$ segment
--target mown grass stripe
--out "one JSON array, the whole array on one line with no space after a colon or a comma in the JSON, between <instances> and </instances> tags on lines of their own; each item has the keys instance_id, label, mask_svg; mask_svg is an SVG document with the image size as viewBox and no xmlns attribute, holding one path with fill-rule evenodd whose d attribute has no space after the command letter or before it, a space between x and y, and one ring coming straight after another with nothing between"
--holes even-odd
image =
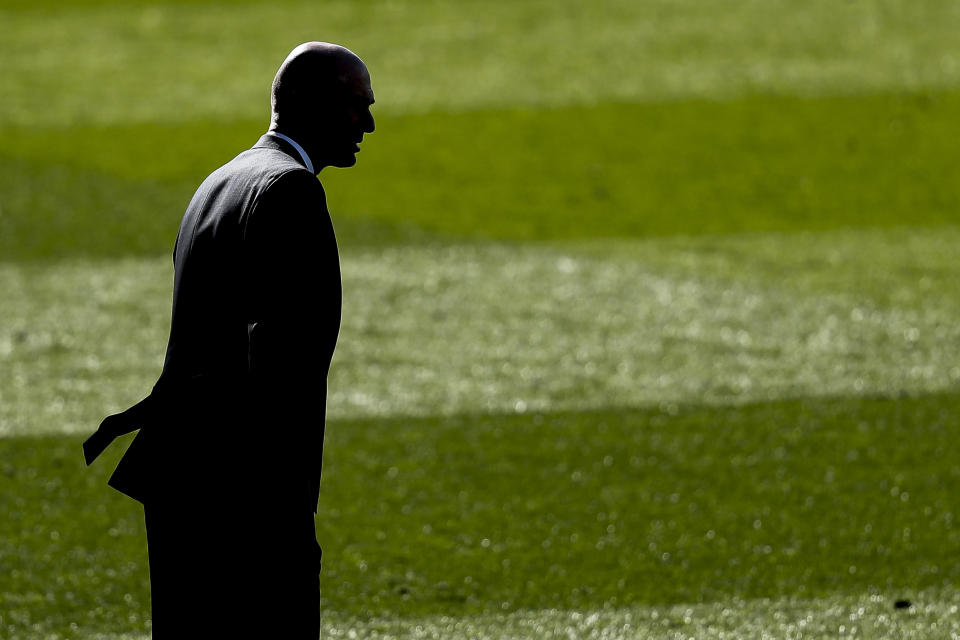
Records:
<instances>
[{"instance_id":1,"label":"mown grass stripe","mask_svg":"<svg viewBox=\"0 0 960 640\"><path fill-rule=\"evenodd\" d=\"M900 398L826 398L719 408L704 407L380 420L332 421L328 426L317 536L324 548L323 591L327 615L357 619L463 615L522 610L564 609L584 612L635 607L668 608L675 604L761 598L840 599L874 593L924 603L923 591L951 590L960 577L955 559L960 546L955 497L960 485L955 442L958 395L943 394ZM83 467L79 436L10 437L0 440L0 466L7 488L0 496L0 557L0 611L14 632L64 632L72 622L89 631L142 631L149 613L142 509L104 484L123 447L112 448L92 468Z\"/></svg>"},{"instance_id":2,"label":"mown grass stripe","mask_svg":"<svg viewBox=\"0 0 960 640\"><path fill-rule=\"evenodd\" d=\"M6 1L1 16L0 58L5 72L0 77L0 122L28 126L250 118L266 113L269 85L277 66L294 44L320 37L353 47L369 64L383 111L417 112L511 105L559 106L608 100L639 101L692 98L730 98L752 93L820 95L955 88L960 80L954 37L960 26L960 12L951 0L877 0L839 4L831 0L761 2L644 0L486 2L397 0L366 1L361 9L347 0L318 4L306 1L190 3L133 2L92 7L100 2Z\"/></svg>"},{"instance_id":3,"label":"mown grass stripe","mask_svg":"<svg viewBox=\"0 0 960 640\"><path fill-rule=\"evenodd\" d=\"M675 640L693 637L699 640L731 640L741 638L833 638L845 636L897 640L951 639L960 636L955 592L948 590L922 593L909 609L896 610L891 606L891 596L882 594L846 595L814 600L788 599L733 600L722 603L674 605L669 607L639 607L619 609L589 609L581 611L550 610L464 616L432 616L410 620L402 618L354 619L335 615L323 618L322 638L386 640L567 640L574 638L585 640ZM139 634L80 634L77 640L148 640L150 636ZM11 640L33 640L29 634Z\"/></svg>"},{"instance_id":4,"label":"mown grass stripe","mask_svg":"<svg viewBox=\"0 0 960 640\"><path fill-rule=\"evenodd\" d=\"M960 94L873 95L815 100L765 96L722 102L697 101L671 104L609 104L541 110L490 110L467 113L382 117L377 131L365 140L357 167L347 171L328 169L321 174L344 248L473 239L525 241L767 231L824 230L853 227L957 224L960 207L960 168L952 161ZM0 255L3 260L169 254L186 203L205 175L252 144L266 128L266 116L252 120L59 128L4 128L0 162Z\"/></svg>"},{"instance_id":5,"label":"mown grass stripe","mask_svg":"<svg viewBox=\"0 0 960 640\"><path fill-rule=\"evenodd\" d=\"M904 640L952 639L960 636L960 622L957 618L956 594L952 588L920 594L910 609L898 610L892 607L894 594L837 595L815 600L791 599L732 600L719 603L697 603L658 607L638 607L621 609L547 610L459 617L437 616L411 620L385 618L381 619L329 620L324 625L323 638L366 638L381 640L419 639L428 640L464 639L479 640L570 640L662 640L731 640L743 638L785 638L826 639L846 636Z\"/></svg>"},{"instance_id":6,"label":"mown grass stripe","mask_svg":"<svg viewBox=\"0 0 960 640\"><path fill-rule=\"evenodd\" d=\"M955 388L960 378L960 334L955 319L960 311L960 276L954 255L960 229L948 227L800 234L757 234L589 244L536 245L464 244L343 250L344 322L330 379L329 414L335 417L430 415L744 402L808 396L917 393ZM168 331L172 262L166 258L0 266L0 290L6 303L0 333L0 433L87 432L107 413L133 403L150 389L160 369Z\"/></svg>"}]
</instances>

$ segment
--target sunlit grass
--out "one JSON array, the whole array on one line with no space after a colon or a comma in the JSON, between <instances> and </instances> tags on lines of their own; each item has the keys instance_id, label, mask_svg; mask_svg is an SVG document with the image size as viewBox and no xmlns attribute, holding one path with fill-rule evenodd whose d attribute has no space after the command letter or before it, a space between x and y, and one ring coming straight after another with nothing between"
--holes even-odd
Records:
<instances>
[{"instance_id":1,"label":"sunlit grass","mask_svg":"<svg viewBox=\"0 0 960 640\"><path fill-rule=\"evenodd\" d=\"M515 613L457 617L439 616L411 619L343 620L335 618L324 626L323 637L340 639L419 640L514 640L521 638L568 640L689 640L741 640L745 638L832 639L839 637L866 638L895 638L902 640L954 639L960 637L960 624L954 589L923 593L911 609L896 610L892 605L896 596L877 594L858 596L839 595L813 600L792 599L730 600L721 603L676 605L661 607L638 607L623 609L519 611Z\"/></svg>"},{"instance_id":2,"label":"sunlit grass","mask_svg":"<svg viewBox=\"0 0 960 640\"><path fill-rule=\"evenodd\" d=\"M773 1L619 0L585 3L574 0L532 0L512 2L394 0L313 2L114 3L7 0L0 15L0 96L0 122L26 126L237 119L266 116L269 83L280 61L296 42L320 39L343 43L360 53L373 71L374 85L383 111L464 110L518 104L549 106L603 102L728 97L754 93L822 95L946 88L960 82L960 62L954 36L960 28L960 11L951 0L866 0L854 3Z\"/></svg>"},{"instance_id":3,"label":"sunlit grass","mask_svg":"<svg viewBox=\"0 0 960 640\"><path fill-rule=\"evenodd\" d=\"M890 595L836 596L814 600L790 599L734 600L719 603L576 611L548 610L456 617L439 615L413 618L345 618L335 615L324 619L322 638L388 640L515 640L519 638L598 640L687 640L692 637L702 640L739 640L743 638L792 638L813 640L842 637L861 638L894 638L901 640L955 639L960 636L955 593L951 590L924 593L909 609L893 609ZM84 640L148 640L148 636L133 634L94 634L77 635Z\"/></svg>"},{"instance_id":4,"label":"sunlit grass","mask_svg":"<svg viewBox=\"0 0 960 640\"><path fill-rule=\"evenodd\" d=\"M949 227L927 230L904 229L808 234L754 234L548 245L457 244L346 250L343 257L344 321L330 380L329 415L338 417L541 411L699 403L719 404L811 396L890 394L956 389L960 380L960 264L954 259L960 231ZM169 258L0 266L0 290L6 303L0 345L5 364L0 376L0 434L87 432L107 412L130 405L149 391L159 372L168 329L172 266Z\"/></svg>"}]
</instances>

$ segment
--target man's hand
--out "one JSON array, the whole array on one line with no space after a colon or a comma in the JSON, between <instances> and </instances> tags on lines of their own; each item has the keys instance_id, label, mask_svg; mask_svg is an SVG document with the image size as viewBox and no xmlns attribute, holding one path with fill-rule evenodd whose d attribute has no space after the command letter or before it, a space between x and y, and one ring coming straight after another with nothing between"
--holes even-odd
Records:
<instances>
[{"instance_id":1,"label":"man's hand","mask_svg":"<svg viewBox=\"0 0 960 640\"><path fill-rule=\"evenodd\" d=\"M118 437L140 428L147 414L146 410L149 405L150 395L137 404L120 413L107 416L100 424L98 428L83 444L84 457L87 466L91 465L94 460Z\"/></svg>"}]
</instances>

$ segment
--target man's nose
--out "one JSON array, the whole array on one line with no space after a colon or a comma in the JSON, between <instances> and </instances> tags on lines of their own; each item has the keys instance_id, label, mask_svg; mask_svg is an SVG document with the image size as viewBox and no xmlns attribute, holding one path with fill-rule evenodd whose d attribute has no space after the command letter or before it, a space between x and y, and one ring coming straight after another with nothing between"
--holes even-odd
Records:
<instances>
[{"instance_id":1,"label":"man's nose","mask_svg":"<svg viewBox=\"0 0 960 640\"><path fill-rule=\"evenodd\" d=\"M374 117L370 114L367 120L364 124L364 128L363 129L365 133L370 133L374 132L375 128L375 122Z\"/></svg>"}]
</instances>

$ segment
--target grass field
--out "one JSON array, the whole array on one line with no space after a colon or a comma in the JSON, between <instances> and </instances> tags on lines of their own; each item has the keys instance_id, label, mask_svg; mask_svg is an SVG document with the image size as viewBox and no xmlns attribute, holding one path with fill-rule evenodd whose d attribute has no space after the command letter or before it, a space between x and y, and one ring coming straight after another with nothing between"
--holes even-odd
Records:
<instances>
[{"instance_id":1,"label":"grass field","mask_svg":"<svg viewBox=\"0 0 960 640\"><path fill-rule=\"evenodd\" d=\"M0 5L0 630L2 639L149 637L149 592L141 508L104 484L123 447L85 469L79 445L102 417L143 397L160 371L169 323L172 242L186 202L205 174L254 142L266 127L267 88L276 67L293 44L316 38L342 42L365 57L374 80L377 124L352 170L322 172L343 256L344 324L333 366L318 534L323 549L324 638L960 638L958 530L960 377L960 170L954 142L960 135L960 5L947 1L525 1L137 2L10 0Z\"/></svg>"}]
</instances>

